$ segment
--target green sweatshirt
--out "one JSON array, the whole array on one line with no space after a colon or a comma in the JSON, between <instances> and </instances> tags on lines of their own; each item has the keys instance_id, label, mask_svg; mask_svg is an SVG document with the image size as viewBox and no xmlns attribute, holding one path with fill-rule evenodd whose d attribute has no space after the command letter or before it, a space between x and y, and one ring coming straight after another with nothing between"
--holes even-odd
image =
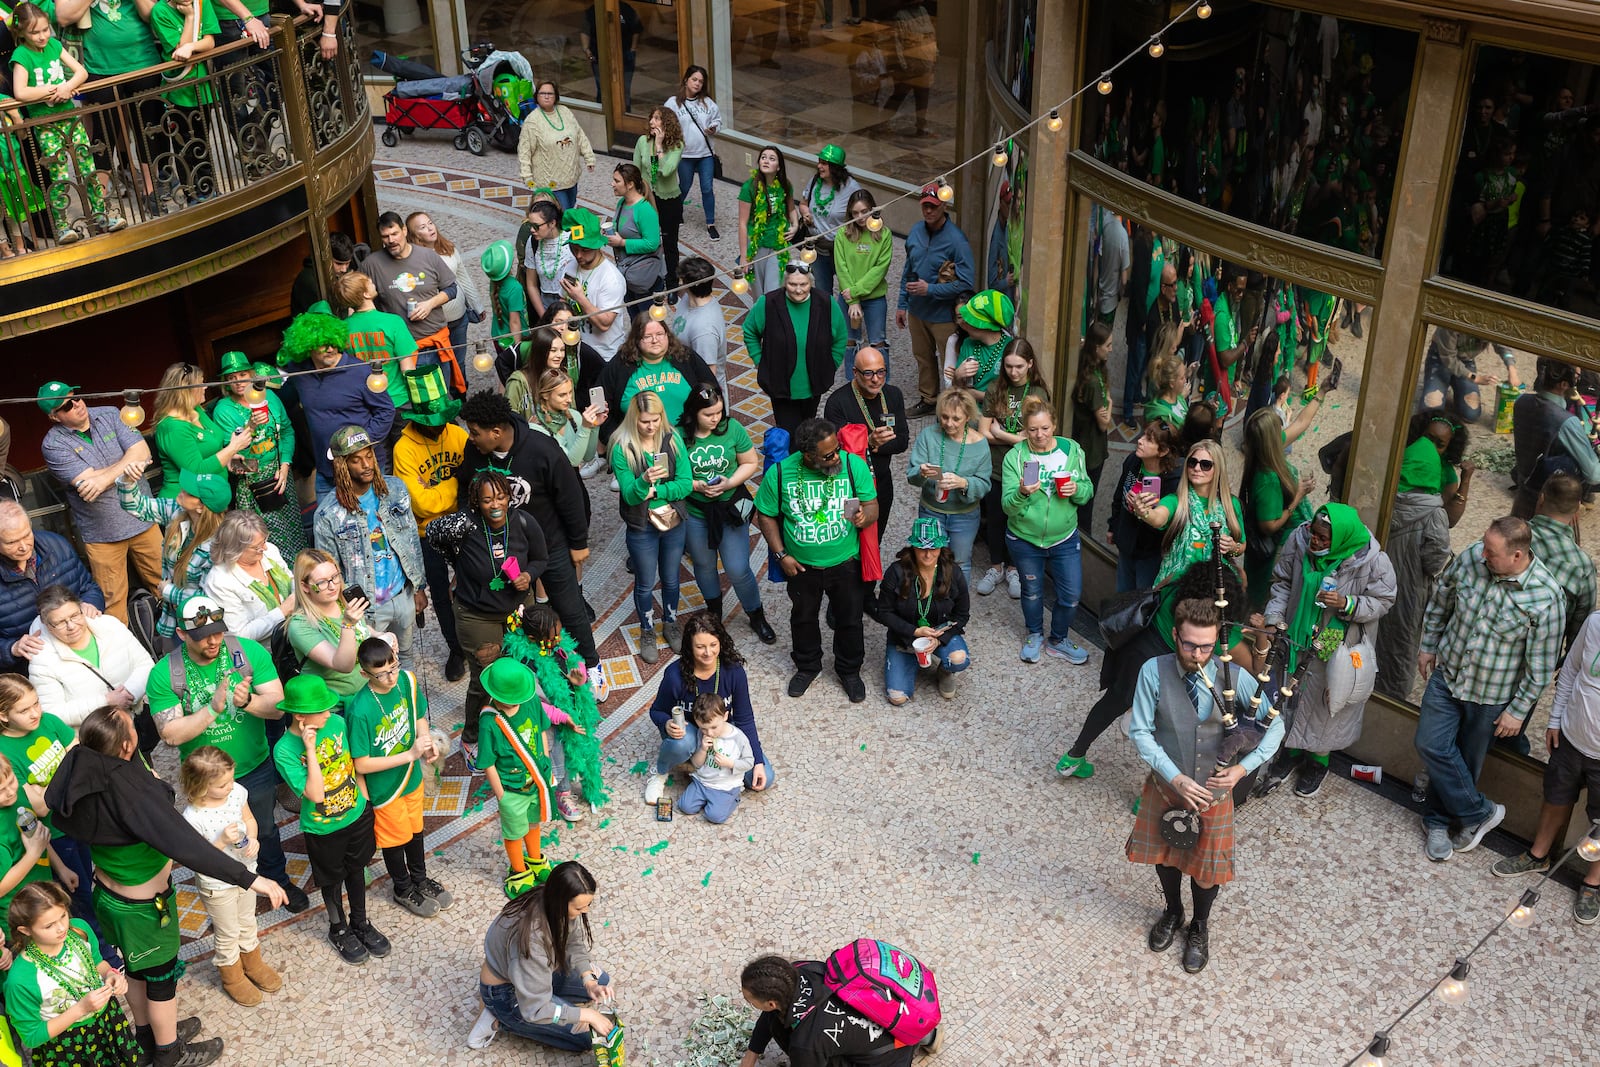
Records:
<instances>
[{"instance_id":1,"label":"green sweatshirt","mask_svg":"<svg viewBox=\"0 0 1600 1067\"><path fill-rule=\"evenodd\" d=\"M1093 498L1094 488L1087 475L1082 447L1070 439L1056 436L1054 449L1046 453L1034 453L1026 440L1018 443L1005 455L1002 467L1002 507L1008 517L1008 531L1023 540L1042 548L1052 547L1072 535L1078 528L1078 508ZM1024 465L1029 459L1040 462L1040 489L1029 496L1020 492ZM1069 475L1074 481L1074 490L1070 498L1061 498L1054 490L1054 478Z\"/></svg>"},{"instance_id":2,"label":"green sweatshirt","mask_svg":"<svg viewBox=\"0 0 1600 1067\"><path fill-rule=\"evenodd\" d=\"M633 161L653 190L657 198L674 199L681 195L678 173L678 166L682 156L683 145L665 150L658 164L655 160L654 143L647 133L637 139L633 154Z\"/></svg>"},{"instance_id":3,"label":"green sweatshirt","mask_svg":"<svg viewBox=\"0 0 1600 1067\"><path fill-rule=\"evenodd\" d=\"M837 285L841 293L848 290L854 302L885 297L887 292L887 279L893 251L893 239L883 230L875 234L865 230L858 239L852 240L841 229L834 236L834 260Z\"/></svg>"},{"instance_id":4,"label":"green sweatshirt","mask_svg":"<svg viewBox=\"0 0 1600 1067\"><path fill-rule=\"evenodd\" d=\"M936 424L926 427L919 433L910 450L907 479L910 484L922 487L920 506L940 514L968 514L978 507L991 486L992 476L988 444L982 440L961 445L951 441ZM945 501L940 502L936 480L925 479L919 471L924 463L939 465L943 471L955 474L967 479L968 487L964 490L952 490Z\"/></svg>"},{"instance_id":5,"label":"green sweatshirt","mask_svg":"<svg viewBox=\"0 0 1600 1067\"><path fill-rule=\"evenodd\" d=\"M673 472L669 480L655 484L656 495L647 502L652 507L666 503L686 499L693 490L693 478L689 452L678 432L672 431L672 446L675 450L675 462ZM651 484L643 475L643 466L637 473L630 463L628 454L618 443L611 448L611 466L618 483L622 503L625 507L646 504Z\"/></svg>"},{"instance_id":6,"label":"green sweatshirt","mask_svg":"<svg viewBox=\"0 0 1600 1067\"><path fill-rule=\"evenodd\" d=\"M810 300L797 304L791 300L785 301L796 338L796 358L790 381L790 399L805 399L826 390L831 383L822 383L819 389L814 390L807 373L806 358L810 312ZM746 315L743 328L747 351L753 364L760 366L767 300L757 299ZM844 316L837 302L830 300L832 336L832 357L835 369L842 364L848 338Z\"/></svg>"}]
</instances>

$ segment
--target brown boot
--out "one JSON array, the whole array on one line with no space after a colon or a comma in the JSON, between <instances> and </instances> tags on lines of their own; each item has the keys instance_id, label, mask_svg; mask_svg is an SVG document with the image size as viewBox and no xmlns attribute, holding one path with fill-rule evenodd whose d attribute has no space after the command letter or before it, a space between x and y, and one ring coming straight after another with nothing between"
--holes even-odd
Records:
<instances>
[{"instance_id":1,"label":"brown boot","mask_svg":"<svg viewBox=\"0 0 1600 1067\"><path fill-rule=\"evenodd\" d=\"M259 947L241 954L240 961L245 976L254 986L262 991L270 993L279 991L283 984L281 975L263 961Z\"/></svg>"},{"instance_id":2,"label":"brown boot","mask_svg":"<svg viewBox=\"0 0 1600 1067\"><path fill-rule=\"evenodd\" d=\"M224 991L234 1001L245 1006L256 1006L262 1001L261 992L246 978L242 962L237 961L230 965L218 965Z\"/></svg>"}]
</instances>

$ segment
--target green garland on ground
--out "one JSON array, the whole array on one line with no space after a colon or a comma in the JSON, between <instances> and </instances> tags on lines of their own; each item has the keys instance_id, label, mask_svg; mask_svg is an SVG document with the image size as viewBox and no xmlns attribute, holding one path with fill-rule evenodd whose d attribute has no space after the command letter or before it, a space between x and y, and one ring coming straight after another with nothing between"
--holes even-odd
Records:
<instances>
[{"instance_id":1,"label":"green garland on ground","mask_svg":"<svg viewBox=\"0 0 1600 1067\"><path fill-rule=\"evenodd\" d=\"M504 652L533 669L544 698L569 715L574 723L583 727L584 733L558 727L556 733L563 748L569 777L581 777L581 795L584 801L597 807L609 798L602 779L598 730L600 718L593 691L588 684L574 686L567 678L560 662L569 662L576 657L576 644L564 631L558 649L546 650L540 642L531 640L522 632L519 615L512 615L502 645Z\"/></svg>"}]
</instances>

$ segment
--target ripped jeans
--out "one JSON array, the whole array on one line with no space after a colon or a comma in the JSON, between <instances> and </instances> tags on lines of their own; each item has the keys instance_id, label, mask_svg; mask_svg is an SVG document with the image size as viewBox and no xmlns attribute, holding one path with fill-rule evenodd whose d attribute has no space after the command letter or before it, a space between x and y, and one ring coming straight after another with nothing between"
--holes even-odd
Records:
<instances>
[{"instance_id":1,"label":"ripped jeans","mask_svg":"<svg viewBox=\"0 0 1600 1067\"><path fill-rule=\"evenodd\" d=\"M920 668L915 653L896 648L892 640L886 643L884 669L886 695L892 704L896 695L900 695L908 699L912 697ZM963 636L957 635L949 639L937 652L939 669L952 674L964 671L970 664L970 656Z\"/></svg>"},{"instance_id":2,"label":"ripped jeans","mask_svg":"<svg viewBox=\"0 0 1600 1067\"><path fill-rule=\"evenodd\" d=\"M1080 534L1075 530L1069 537L1047 548L1035 545L1008 531L1006 538L1008 552L1020 575L1021 605L1026 629L1029 635L1043 633L1044 587L1047 573L1054 586L1054 596L1049 635L1051 642L1068 638L1080 597L1082 584Z\"/></svg>"}]
</instances>

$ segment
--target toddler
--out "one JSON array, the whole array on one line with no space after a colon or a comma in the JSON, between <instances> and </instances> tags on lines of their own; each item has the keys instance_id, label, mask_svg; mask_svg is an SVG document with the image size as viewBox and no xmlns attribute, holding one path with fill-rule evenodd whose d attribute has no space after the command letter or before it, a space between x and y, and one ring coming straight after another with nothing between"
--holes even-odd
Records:
<instances>
[{"instance_id":1,"label":"toddler","mask_svg":"<svg viewBox=\"0 0 1600 1067\"><path fill-rule=\"evenodd\" d=\"M427 876L424 825L423 762L436 763L444 754L435 750L427 719L427 703L413 674L400 668L391 644L377 636L361 642L357 657L367 685L352 698L349 708L350 751L356 772L363 777L374 814L375 841L391 879L395 904L414 914L429 918L450 907L454 898L441 884Z\"/></svg>"},{"instance_id":2,"label":"toddler","mask_svg":"<svg viewBox=\"0 0 1600 1067\"><path fill-rule=\"evenodd\" d=\"M4 983L6 1011L37 1067L132 1067L140 1061L141 1051L121 1006L114 998L127 992L127 977L104 961L86 924L70 917L68 894L52 882L26 885L10 904L7 918L15 937L15 956Z\"/></svg>"},{"instance_id":3,"label":"toddler","mask_svg":"<svg viewBox=\"0 0 1600 1067\"><path fill-rule=\"evenodd\" d=\"M685 814L703 813L708 822L722 824L730 818L741 797L744 775L753 769L756 760L746 734L729 722L728 708L720 695L706 693L697 697L691 709L691 715L700 733L702 744L689 761L696 770L678 802L678 809Z\"/></svg>"},{"instance_id":4,"label":"toddler","mask_svg":"<svg viewBox=\"0 0 1600 1067\"><path fill-rule=\"evenodd\" d=\"M552 728L545 740L551 756L555 811L568 823L580 822L585 816L584 808L572 795L573 779L581 776L583 798L594 811L608 798L602 780L597 730L599 719L598 708L582 657L577 653L575 641L563 631L558 614L547 604L537 604L523 609L521 625L506 635L505 650L532 669L544 700L566 714L572 722L558 733Z\"/></svg>"},{"instance_id":5,"label":"toddler","mask_svg":"<svg viewBox=\"0 0 1600 1067\"><path fill-rule=\"evenodd\" d=\"M205 838L254 872L260 843L258 827L247 802L247 789L235 780L235 761L217 746L205 745L191 752L180 768L180 786L188 802L183 818ZM220 972L223 989L230 998L247 1007L261 1003L261 992L276 992L283 986L280 975L262 960L259 945L254 892L196 872L195 886L212 925L215 944L213 961Z\"/></svg>"},{"instance_id":6,"label":"toddler","mask_svg":"<svg viewBox=\"0 0 1600 1067\"><path fill-rule=\"evenodd\" d=\"M70 115L77 107L72 97L87 79L87 70L53 35L49 18L39 6L25 0L13 9L11 30L18 43L12 55L12 83L14 96L25 104L28 117L60 114L68 117L34 129L35 143L50 181L47 198L59 245L77 242L83 235L73 227L66 211L75 165L96 233L121 231L127 225L114 206L108 206L105 190L106 178L96 170L84 121Z\"/></svg>"}]
</instances>

